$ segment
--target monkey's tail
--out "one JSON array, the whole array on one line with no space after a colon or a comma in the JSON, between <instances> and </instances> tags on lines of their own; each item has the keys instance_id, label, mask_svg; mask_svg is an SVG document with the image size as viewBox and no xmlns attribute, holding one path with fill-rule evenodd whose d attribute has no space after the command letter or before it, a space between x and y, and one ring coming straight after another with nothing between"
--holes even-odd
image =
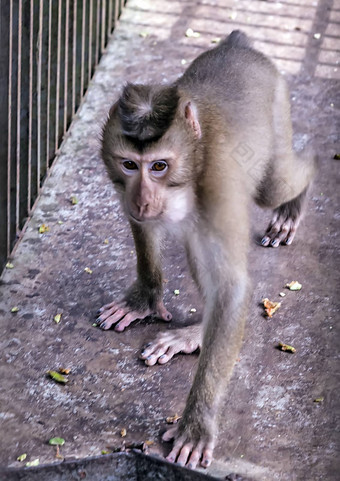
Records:
<instances>
[{"instance_id":1,"label":"monkey's tail","mask_svg":"<svg viewBox=\"0 0 340 481\"><path fill-rule=\"evenodd\" d=\"M250 40L247 35L243 32L239 30L235 30L231 32L231 33L222 43L228 46L229 47L246 48L250 48L252 45Z\"/></svg>"}]
</instances>

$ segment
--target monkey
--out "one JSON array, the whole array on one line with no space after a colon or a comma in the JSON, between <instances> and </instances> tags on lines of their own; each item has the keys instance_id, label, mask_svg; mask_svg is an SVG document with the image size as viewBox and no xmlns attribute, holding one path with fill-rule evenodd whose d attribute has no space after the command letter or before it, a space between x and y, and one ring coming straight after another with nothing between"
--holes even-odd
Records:
<instances>
[{"instance_id":1,"label":"monkey","mask_svg":"<svg viewBox=\"0 0 340 481\"><path fill-rule=\"evenodd\" d=\"M181 329L167 330L145 346L140 356L148 366L167 363L178 352L191 353L199 349L198 367L180 422L162 436L165 441L174 441L167 459L193 469L199 464L207 468L212 462L214 448L218 438L219 411L242 343L250 291L247 258L249 246L249 206L251 201L273 210L273 217L260 243L265 246L291 245L301 217L308 188L314 176L315 162L309 155L293 151L289 93L287 83L269 58L253 48L251 41L242 31L234 31L214 48L202 53L174 83L165 85L126 83L118 100L111 108L103 129L101 154L109 176L120 196L122 206L130 224L137 255L137 279L122 298L105 305L99 310L97 322L104 331L113 326L120 333L136 320L154 316L169 322L172 316L163 303L163 281L161 263L162 241L168 232L177 236L184 245L191 273L204 302L203 323Z\"/></svg>"}]
</instances>

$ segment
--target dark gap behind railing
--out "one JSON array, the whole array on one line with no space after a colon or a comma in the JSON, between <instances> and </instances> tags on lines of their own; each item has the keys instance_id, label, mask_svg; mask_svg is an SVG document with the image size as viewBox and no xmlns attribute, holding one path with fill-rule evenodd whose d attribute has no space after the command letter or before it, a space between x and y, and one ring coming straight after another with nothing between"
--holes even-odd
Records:
<instances>
[{"instance_id":1,"label":"dark gap behind railing","mask_svg":"<svg viewBox=\"0 0 340 481\"><path fill-rule=\"evenodd\" d=\"M63 138L78 108L110 35L127 0L0 0L0 129L1 134L0 151L0 274L13 248L20 237L27 218L31 215L34 203L40 192L41 187Z\"/></svg>"}]
</instances>

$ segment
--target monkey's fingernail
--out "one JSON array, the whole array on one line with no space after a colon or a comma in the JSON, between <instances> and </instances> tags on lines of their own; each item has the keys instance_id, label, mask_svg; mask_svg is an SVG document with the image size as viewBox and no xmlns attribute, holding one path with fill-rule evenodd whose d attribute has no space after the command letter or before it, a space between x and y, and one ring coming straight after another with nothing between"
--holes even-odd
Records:
<instances>
[{"instance_id":1,"label":"monkey's fingernail","mask_svg":"<svg viewBox=\"0 0 340 481\"><path fill-rule=\"evenodd\" d=\"M165 354L164 354L160 356L159 359L164 359L165 358Z\"/></svg>"},{"instance_id":2,"label":"monkey's fingernail","mask_svg":"<svg viewBox=\"0 0 340 481\"><path fill-rule=\"evenodd\" d=\"M208 466L209 465L209 461L210 460L206 459L202 461L202 463L204 466Z\"/></svg>"},{"instance_id":3,"label":"monkey's fingernail","mask_svg":"<svg viewBox=\"0 0 340 481\"><path fill-rule=\"evenodd\" d=\"M264 237L263 239L262 237L261 244L262 245L266 245L268 243L269 239L268 237Z\"/></svg>"},{"instance_id":4,"label":"monkey's fingernail","mask_svg":"<svg viewBox=\"0 0 340 481\"><path fill-rule=\"evenodd\" d=\"M271 243L272 246L275 247L279 246L280 241L278 239L274 239Z\"/></svg>"},{"instance_id":5,"label":"monkey's fingernail","mask_svg":"<svg viewBox=\"0 0 340 481\"><path fill-rule=\"evenodd\" d=\"M152 343L150 342L145 345L145 349L151 346Z\"/></svg>"},{"instance_id":6,"label":"monkey's fingernail","mask_svg":"<svg viewBox=\"0 0 340 481\"><path fill-rule=\"evenodd\" d=\"M97 310L96 315L97 316L102 312L102 308L101 308Z\"/></svg>"},{"instance_id":7,"label":"monkey's fingernail","mask_svg":"<svg viewBox=\"0 0 340 481\"><path fill-rule=\"evenodd\" d=\"M293 238L291 237L289 237L286 241L286 245L290 245L292 242Z\"/></svg>"},{"instance_id":8,"label":"monkey's fingernail","mask_svg":"<svg viewBox=\"0 0 340 481\"><path fill-rule=\"evenodd\" d=\"M187 466L188 469L192 469L193 468L193 464L191 463L190 462Z\"/></svg>"}]
</instances>

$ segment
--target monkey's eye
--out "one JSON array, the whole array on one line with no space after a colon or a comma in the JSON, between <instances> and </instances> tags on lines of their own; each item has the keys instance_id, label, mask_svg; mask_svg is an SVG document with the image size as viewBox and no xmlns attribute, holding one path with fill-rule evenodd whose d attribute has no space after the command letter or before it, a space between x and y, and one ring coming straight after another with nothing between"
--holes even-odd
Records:
<instances>
[{"instance_id":1,"label":"monkey's eye","mask_svg":"<svg viewBox=\"0 0 340 481\"><path fill-rule=\"evenodd\" d=\"M122 163L123 170L127 173L132 173L132 171L137 170L138 170L138 166L134 161L128 160L124 160Z\"/></svg>"},{"instance_id":2,"label":"monkey's eye","mask_svg":"<svg viewBox=\"0 0 340 481\"><path fill-rule=\"evenodd\" d=\"M161 161L157 161L152 164L151 166L151 170L154 172L159 173L157 172L162 172L166 170L168 166L167 162L166 162L162 160Z\"/></svg>"}]
</instances>

